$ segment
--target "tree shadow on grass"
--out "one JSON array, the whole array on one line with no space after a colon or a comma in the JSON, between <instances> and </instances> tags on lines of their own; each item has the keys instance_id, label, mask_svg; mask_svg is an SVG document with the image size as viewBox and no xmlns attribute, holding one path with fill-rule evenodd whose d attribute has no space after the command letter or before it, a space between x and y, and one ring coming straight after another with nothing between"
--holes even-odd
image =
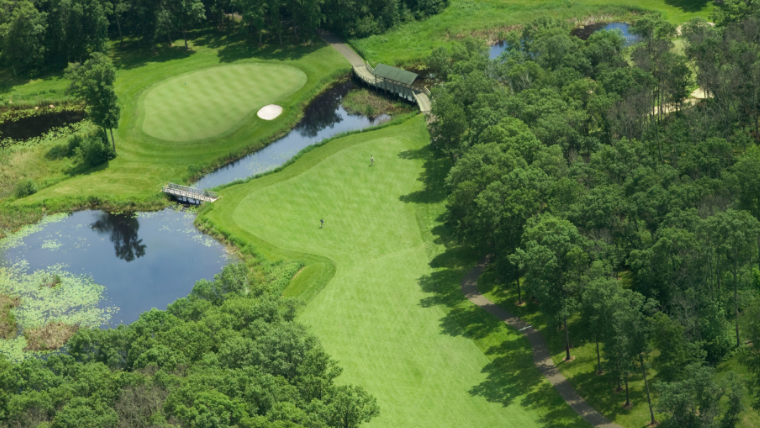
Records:
<instances>
[{"instance_id":1,"label":"tree shadow on grass","mask_svg":"<svg viewBox=\"0 0 760 428\"><path fill-rule=\"evenodd\" d=\"M192 55L194 51L185 49L183 44L176 44L170 47L164 44L155 47L155 52L136 39L125 40L124 46L120 46L115 43L113 50L113 62L117 68L127 70L141 67L153 62L163 62L187 58Z\"/></svg>"},{"instance_id":2,"label":"tree shadow on grass","mask_svg":"<svg viewBox=\"0 0 760 428\"><path fill-rule=\"evenodd\" d=\"M685 12L689 12L691 13L698 12L704 9L713 0L665 0L665 3L670 6L675 7Z\"/></svg>"},{"instance_id":3,"label":"tree shadow on grass","mask_svg":"<svg viewBox=\"0 0 760 428\"><path fill-rule=\"evenodd\" d=\"M423 184L423 188L420 190L407 195L403 195L398 199L403 202L410 203L418 203L433 204L441 202L445 200L447 195L445 181L447 175L452 165L450 159L446 157L437 155L429 145L416 150L410 150L400 153L399 157L403 159L424 159L422 171L418 178Z\"/></svg>"}]
</instances>

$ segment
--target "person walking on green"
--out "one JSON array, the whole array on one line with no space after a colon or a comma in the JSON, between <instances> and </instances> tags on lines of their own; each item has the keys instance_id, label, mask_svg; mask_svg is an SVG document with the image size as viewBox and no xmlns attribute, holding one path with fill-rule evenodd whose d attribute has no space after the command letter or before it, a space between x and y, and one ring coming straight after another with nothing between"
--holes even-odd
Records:
<instances>
[{"instance_id":1,"label":"person walking on green","mask_svg":"<svg viewBox=\"0 0 760 428\"><path fill-rule=\"evenodd\" d=\"M324 226L324 219L321 219L320 221L321 223L320 228L323 228Z\"/></svg>"},{"instance_id":2,"label":"person walking on green","mask_svg":"<svg viewBox=\"0 0 760 428\"><path fill-rule=\"evenodd\" d=\"M374 159L372 155L371 157L371 166L375 165L374 164Z\"/></svg>"}]
</instances>

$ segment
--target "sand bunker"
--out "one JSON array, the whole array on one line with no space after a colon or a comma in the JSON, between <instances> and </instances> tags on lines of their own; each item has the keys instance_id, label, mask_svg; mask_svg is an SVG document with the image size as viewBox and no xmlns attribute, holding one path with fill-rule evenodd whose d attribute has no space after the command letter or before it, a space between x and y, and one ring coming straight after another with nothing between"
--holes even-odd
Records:
<instances>
[{"instance_id":1,"label":"sand bunker","mask_svg":"<svg viewBox=\"0 0 760 428\"><path fill-rule=\"evenodd\" d=\"M261 108L257 113L258 117L259 117L265 120L272 120L279 116L282 113L283 109L282 107L274 104L270 104Z\"/></svg>"}]
</instances>

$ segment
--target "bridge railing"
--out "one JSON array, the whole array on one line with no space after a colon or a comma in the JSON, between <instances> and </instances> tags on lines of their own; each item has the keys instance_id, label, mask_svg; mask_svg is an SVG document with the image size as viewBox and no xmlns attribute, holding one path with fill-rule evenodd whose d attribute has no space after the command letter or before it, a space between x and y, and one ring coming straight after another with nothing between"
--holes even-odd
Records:
<instances>
[{"instance_id":1,"label":"bridge railing","mask_svg":"<svg viewBox=\"0 0 760 428\"><path fill-rule=\"evenodd\" d=\"M213 198L218 198L218 194L212 191L185 186L179 185L172 183L168 183L165 187L165 189L169 189L205 196Z\"/></svg>"}]
</instances>

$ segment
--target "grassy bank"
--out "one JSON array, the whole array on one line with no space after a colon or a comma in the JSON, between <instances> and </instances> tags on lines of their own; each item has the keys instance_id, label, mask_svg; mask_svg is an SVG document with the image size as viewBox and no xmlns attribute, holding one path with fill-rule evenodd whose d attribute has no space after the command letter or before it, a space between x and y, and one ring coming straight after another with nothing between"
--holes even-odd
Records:
<instances>
[{"instance_id":1,"label":"grassy bank","mask_svg":"<svg viewBox=\"0 0 760 428\"><path fill-rule=\"evenodd\" d=\"M155 55L128 42L123 48L113 45L113 58L118 70L115 87L120 99L122 112L120 126L115 135L118 157L107 164L59 182L15 203L25 205L61 205L61 201L94 198L102 200L143 200L152 198L167 181L178 181L261 148L278 135L291 128L297 121L305 105L339 75L349 71L349 63L333 49L325 45L256 48L238 36L220 34L210 31L194 33L189 51L179 46L160 49ZM180 75L221 66L240 64L289 68L306 78L292 89L279 92L265 102L275 102L284 107L284 112L277 120L265 121L257 118L253 108L239 114L238 118L217 134L200 139L175 141L157 138L146 133L143 124L146 112L145 98L150 89L160 88L161 84ZM41 88L64 84L58 76L24 83L8 90L20 94L37 92ZM179 126L194 119L180 115L174 119ZM205 110L227 108L208 104ZM213 91L205 95L207 100L215 98ZM194 89L195 94L211 88Z\"/></svg>"},{"instance_id":2,"label":"grassy bank","mask_svg":"<svg viewBox=\"0 0 760 428\"><path fill-rule=\"evenodd\" d=\"M534 367L528 343L518 333L501 325L466 300L459 290L459 281L475 262L470 251L452 244L439 220L444 211L442 185L450 161L434 157L428 147L429 138L422 115L401 124L339 138L307 152L282 171L221 190L222 199L201 211L198 222L239 244L253 246L268 259L302 260L305 264L285 291L286 296L298 297L309 302L299 318L318 335L328 351L346 368L340 382L360 383L377 396L383 412L371 425L376 427L417 426L423 427L470 426L474 420L482 427L586 426ZM375 165L370 167L369 157L374 155Z\"/></svg>"},{"instance_id":3,"label":"grassy bank","mask_svg":"<svg viewBox=\"0 0 760 428\"><path fill-rule=\"evenodd\" d=\"M422 21L405 24L383 34L349 41L369 61L390 64L409 64L418 63L436 47L445 46L470 34L493 41L497 40L503 33L540 17L549 17L571 21L591 22L600 21L627 20L644 11L654 11L662 13L665 18L674 23L680 24L695 16L709 17L714 2L706 0L689 1L649 0L634 2L619 0L581 0L577 1L557 0L528 1L522 0L451 0L450 6L441 13Z\"/></svg>"}]
</instances>

